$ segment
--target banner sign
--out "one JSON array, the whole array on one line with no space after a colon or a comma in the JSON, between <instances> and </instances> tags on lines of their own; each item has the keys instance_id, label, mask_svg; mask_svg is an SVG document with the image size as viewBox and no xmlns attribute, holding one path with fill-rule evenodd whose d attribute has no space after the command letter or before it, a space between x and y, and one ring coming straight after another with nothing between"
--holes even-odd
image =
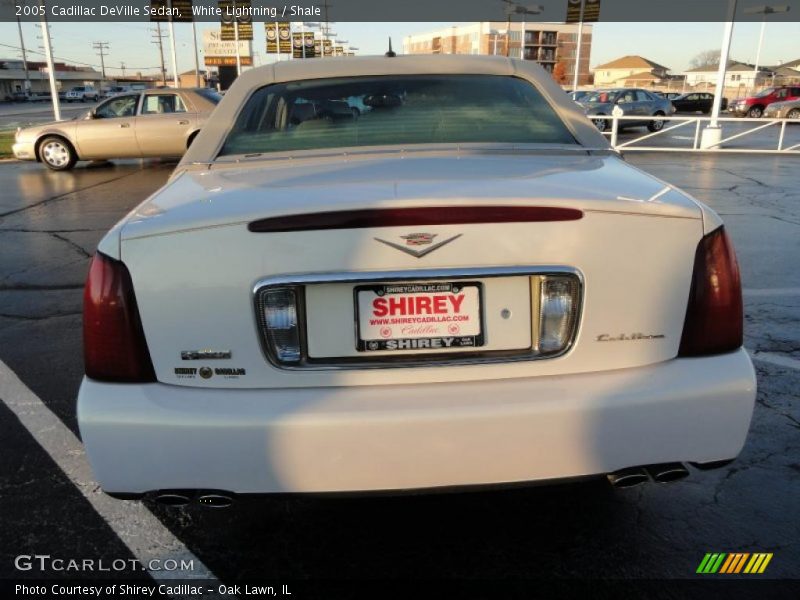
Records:
<instances>
[{"instance_id":1,"label":"banner sign","mask_svg":"<svg viewBox=\"0 0 800 600\"><path fill-rule=\"evenodd\" d=\"M305 54L305 58L312 58L316 57L315 48L315 44L314 33L309 31L310 32L304 32Z\"/></svg>"},{"instance_id":2,"label":"banner sign","mask_svg":"<svg viewBox=\"0 0 800 600\"><path fill-rule=\"evenodd\" d=\"M236 38L235 23L238 22L238 39L251 41L253 38L253 34L251 10L251 4L250 0L218 0L218 4L221 11L220 19L222 24L221 31L223 41L234 41Z\"/></svg>"},{"instance_id":3,"label":"banner sign","mask_svg":"<svg viewBox=\"0 0 800 600\"><path fill-rule=\"evenodd\" d=\"M327 39L326 39L324 40L323 41L323 53L325 57L328 57L333 55L333 49L331 40Z\"/></svg>"},{"instance_id":4,"label":"banner sign","mask_svg":"<svg viewBox=\"0 0 800 600\"><path fill-rule=\"evenodd\" d=\"M291 22L278 22L279 48L279 52L286 55L292 51L291 30Z\"/></svg>"},{"instance_id":5,"label":"banner sign","mask_svg":"<svg viewBox=\"0 0 800 600\"><path fill-rule=\"evenodd\" d=\"M583 22L598 22L600 14L600 0L567 0L567 11L565 23L578 23L581 19L581 6L583 3Z\"/></svg>"},{"instance_id":6,"label":"banner sign","mask_svg":"<svg viewBox=\"0 0 800 600\"><path fill-rule=\"evenodd\" d=\"M278 22L265 22L266 50L266 54L278 54Z\"/></svg>"},{"instance_id":7,"label":"banner sign","mask_svg":"<svg viewBox=\"0 0 800 600\"><path fill-rule=\"evenodd\" d=\"M292 57L296 59L303 57L303 41L301 32L292 32L291 36L292 40Z\"/></svg>"}]
</instances>

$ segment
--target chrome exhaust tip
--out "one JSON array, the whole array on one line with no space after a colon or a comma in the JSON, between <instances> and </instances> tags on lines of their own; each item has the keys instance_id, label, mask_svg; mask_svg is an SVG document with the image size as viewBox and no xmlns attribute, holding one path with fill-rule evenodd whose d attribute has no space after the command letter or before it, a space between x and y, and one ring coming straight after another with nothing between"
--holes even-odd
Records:
<instances>
[{"instance_id":1,"label":"chrome exhaust tip","mask_svg":"<svg viewBox=\"0 0 800 600\"><path fill-rule=\"evenodd\" d=\"M154 500L161 505L173 507L182 507L188 505L191 500L188 496L180 493L172 492L167 492L163 493L159 493L154 496Z\"/></svg>"},{"instance_id":2,"label":"chrome exhaust tip","mask_svg":"<svg viewBox=\"0 0 800 600\"><path fill-rule=\"evenodd\" d=\"M634 487L648 481L648 474L643 468L637 467L623 469L609 474L607 476L609 482L613 487L618 489Z\"/></svg>"},{"instance_id":3,"label":"chrome exhaust tip","mask_svg":"<svg viewBox=\"0 0 800 600\"><path fill-rule=\"evenodd\" d=\"M200 505L211 508L225 508L230 507L233 503L233 498L227 495L218 493L209 493L198 496L197 500Z\"/></svg>"},{"instance_id":4,"label":"chrome exhaust tip","mask_svg":"<svg viewBox=\"0 0 800 600\"><path fill-rule=\"evenodd\" d=\"M668 483L680 480L688 476L690 471L681 463L663 463L665 464L650 465L645 468L649 475L655 482L662 483Z\"/></svg>"}]
</instances>

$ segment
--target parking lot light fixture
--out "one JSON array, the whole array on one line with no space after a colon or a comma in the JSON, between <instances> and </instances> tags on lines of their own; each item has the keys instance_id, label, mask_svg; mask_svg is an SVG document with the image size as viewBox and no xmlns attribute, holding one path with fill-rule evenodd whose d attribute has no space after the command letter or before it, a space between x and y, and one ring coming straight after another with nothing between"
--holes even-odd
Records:
<instances>
[{"instance_id":1,"label":"parking lot light fixture","mask_svg":"<svg viewBox=\"0 0 800 600\"><path fill-rule=\"evenodd\" d=\"M762 15L762 19L756 56L754 67L752 90L757 87L759 65L765 29L767 15L779 13L790 12L790 6L786 5L771 6L769 5L760 5L762 6L752 7L745 10L743 14L750 15Z\"/></svg>"}]
</instances>

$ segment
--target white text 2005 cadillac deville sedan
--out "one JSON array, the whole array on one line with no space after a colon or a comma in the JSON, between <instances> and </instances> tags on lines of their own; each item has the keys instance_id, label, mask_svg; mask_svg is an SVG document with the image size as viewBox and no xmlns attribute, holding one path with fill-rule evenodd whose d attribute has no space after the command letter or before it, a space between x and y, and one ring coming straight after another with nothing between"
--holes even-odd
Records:
<instances>
[{"instance_id":1,"label":"white text 2005 cadillac deville sedan","mask_svg":"<svg viewBox=\"0 0 800 600\"><path fill-rule=\"evenodd\" d=\"M122 498L150 494L178 503L193 497L222 505L236 493L365 491L495 484L608 474L617 485L686 475L685 462L708 468L736 457L745 442L754 402L756 378L742 344L742 302L737 260L719 217L696 199L624 163L563 91L535 64L491 57L417 56L326 59L275 64L245 72L232 87L167 184L111 230L100 244L87 280L84 317L86 375L77 401L80 429L95 473L104 490Z\"/></svg>"}]
</instances>

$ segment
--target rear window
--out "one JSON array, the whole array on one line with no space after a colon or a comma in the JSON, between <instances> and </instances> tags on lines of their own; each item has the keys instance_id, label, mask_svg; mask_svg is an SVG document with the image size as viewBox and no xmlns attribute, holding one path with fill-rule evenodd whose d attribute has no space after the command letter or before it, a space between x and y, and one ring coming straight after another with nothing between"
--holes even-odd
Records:
<instances>
[{"instance_id":1,"label":"rear window","mask_svg":"<svg viewBox=\"0 0 800 600\"><path fill-rule=\"evenodd\" d=\"M504 76L464 75L414 75L326 79L274 84L259 89L247 101L226 140L219 156L360 146L455 143L577 144L564 123L536 89L525 80Z\"/></svg>"}]
</instances>

